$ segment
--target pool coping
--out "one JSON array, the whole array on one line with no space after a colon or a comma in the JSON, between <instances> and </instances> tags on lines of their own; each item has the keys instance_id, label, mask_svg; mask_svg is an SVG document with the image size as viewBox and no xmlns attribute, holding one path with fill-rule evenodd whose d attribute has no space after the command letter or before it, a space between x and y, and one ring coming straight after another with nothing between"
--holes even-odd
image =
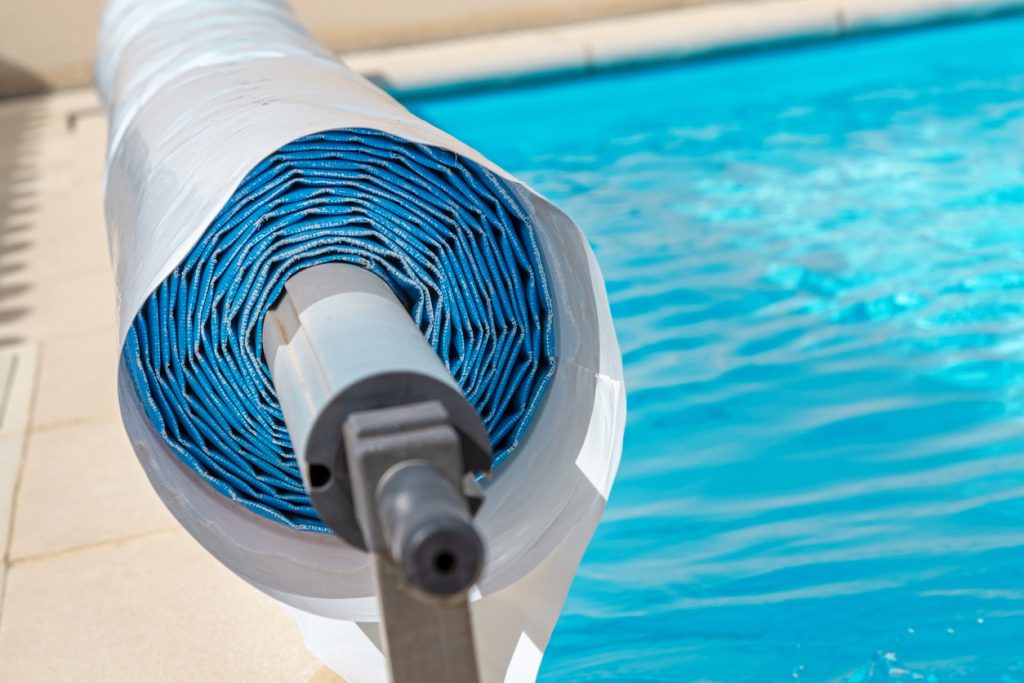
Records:
<instances>
[{"instance_id":1,"label":"pool coping","mask_svg":"<svg viewBox=\"0 0 1024 683\"><path fill-rule=\"evenodd\" d=\"M341 55L346 64L391 92L406 97L547 78L591 73L625 66L672 61L781 44L833 38L948 21L976 19L1024 10L1023 0L734 0L726 2L688 6L667 10L389 48L360 51Z\"/></svg>"}]
</instances>

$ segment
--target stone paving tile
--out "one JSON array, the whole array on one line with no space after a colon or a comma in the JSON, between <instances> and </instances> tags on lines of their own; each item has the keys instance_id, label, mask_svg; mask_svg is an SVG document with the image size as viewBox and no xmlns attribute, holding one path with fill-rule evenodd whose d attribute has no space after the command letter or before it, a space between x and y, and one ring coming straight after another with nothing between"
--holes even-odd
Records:
<instances>
[{"instance_id":1,"label":"stone paving tile","mask_svg":"<svg viewBox=\"0 0 1024 683\"><path fill-rule=\"evenodd\" d=\"M145 683L149 681L217 681L304 682L316 676L324 682L320 664L305 650L294 626L276 604L223 568L183 531L175 530L132 540L15 563L9 568L7 594L0 629L0 681L22 682L77 683L89 681Z\"/></svg>"},{"instance_id":2,"label":"stone paving tile","mask_svg":"<svg viewBox=\"0 0 1024 683\"><path fill-rule=\"evenodd\" d=\"M112 338L116 327L114 280L111 270L107 267L103 270L38 279L30 294L32 301L32 318L25 326L28 334L37 339L46 339L97 331L107 331Z\"/></svg>"},{"instance_id":3,"label":"stone paving tile","mask_svg":"<svg viewBox=\"0 0 1024 683\"><path fill-rule=\"evenodd\" d=\"M33 432L25 452L9 556L14 562L28 557L53 553L174 528L178 525L152 490L141 467L138 463L119 419L91 422Z\"/></svg>"},{"instance_id":4,"label":"stone paving tile","mask_svg":"<svg viewBox=\"0 0 1024 683\"><path fill-rule=\"evenodd\" d=\"M41 346L41 369L38 382L36 404L32 424L35 429L95 420L105 420L119 416L116 392L117 343L115 330L108 329L44 340Z\"/></svg>"}]
</instances>

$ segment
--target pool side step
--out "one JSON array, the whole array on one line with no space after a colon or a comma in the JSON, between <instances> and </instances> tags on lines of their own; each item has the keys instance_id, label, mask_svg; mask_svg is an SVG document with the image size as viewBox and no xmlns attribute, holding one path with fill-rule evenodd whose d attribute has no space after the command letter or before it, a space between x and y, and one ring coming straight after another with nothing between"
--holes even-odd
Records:
<instances>
[{"instance_id":1,"label":"pool side step","mask_svg":"<svg viewBox=\"0 0 1024 683\"><path fill-rule=\"evenodd\" d=\"M1 611L8 562L10 534L14 500L28 428L36 370L37 348L36 344L28 342L9 347L0 347L0 607Z\"/></svg>"}]
</instances>

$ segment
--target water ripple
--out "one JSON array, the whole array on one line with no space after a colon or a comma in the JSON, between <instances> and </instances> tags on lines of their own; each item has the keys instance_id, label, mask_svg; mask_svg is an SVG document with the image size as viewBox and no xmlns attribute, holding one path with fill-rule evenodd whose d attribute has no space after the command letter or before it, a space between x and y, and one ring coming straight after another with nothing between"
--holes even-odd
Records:
<instances>
[{"instance_id":1,"label":"water ripple","mask_svg":"<svg viewBox=\"0 0 1024 683\"><path fill-rule=\"evenodd\" d=\"M630 407L624 462L607 514L588 552L545 661L542 678L554 681L1024 681L1024 161L1024 18L1013 18L496 92L413 103L418 110L532 183L581 222L603 267L626 367Z\"/></svg>"}]
</instances>

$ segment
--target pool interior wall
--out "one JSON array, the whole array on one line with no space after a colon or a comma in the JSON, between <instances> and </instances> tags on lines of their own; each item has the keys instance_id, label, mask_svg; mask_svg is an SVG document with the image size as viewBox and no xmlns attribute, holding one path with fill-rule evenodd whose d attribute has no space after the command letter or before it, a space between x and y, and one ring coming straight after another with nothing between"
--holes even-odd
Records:
<instances>
[{"instance_id":1,"label":"pool interior wall","mask_svg":"<svg viewBox=\"0 0 1024 683\"><path fill-rule=\"evenodd\" d=\"M1024 681L1024 49L1024 17L978 21L513 88L409 101L412 110L477 148L565 209L585 230L605 274L626 366L630 411L623 462L607 513L584 560L542 667L542 681L780 681L959 680Z\"/></svg>"}]
</instances>

